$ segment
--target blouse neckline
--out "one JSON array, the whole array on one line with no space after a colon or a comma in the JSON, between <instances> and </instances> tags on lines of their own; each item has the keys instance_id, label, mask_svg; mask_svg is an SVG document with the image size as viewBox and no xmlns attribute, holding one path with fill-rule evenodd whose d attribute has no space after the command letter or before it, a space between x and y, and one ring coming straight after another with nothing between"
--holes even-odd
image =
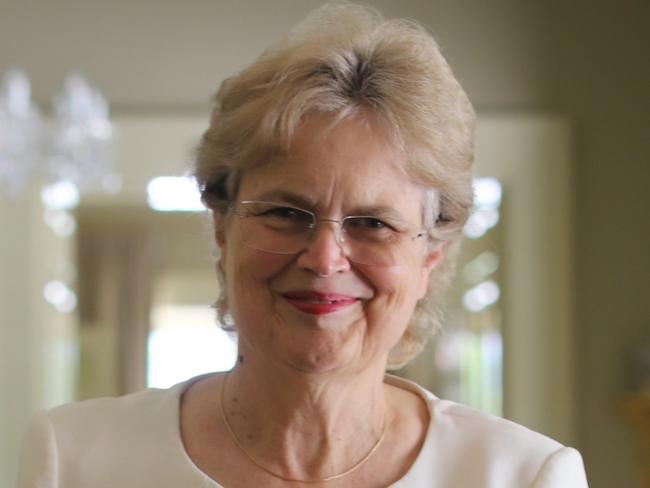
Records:
<instances>
[{"instance_id":1,"label":"blouse neckline","mask_svg":"<svg viewBox=\"0 0 650 488\"><path fill-rule=\"evenodd\" d=\"M432 432L434 414L433 409L433 402L436 398L433 394L412 381L386 373L383 381L392 386L415 393L425 402L429 416L429 424L424 442L415 460L405 475L388 488L405 488L409 486L416 486L416 484L410 484L408 480L415 480L420 479L420 473L425 471L431 457L426 454L430 451L432 442ZM206 488L225 488L210 477L198 467L190 457L186 450L182 440L180 422L181 397L194 383L219 373L208 373L188 379L173 386L167 390L169 396L171 412L176 420L173 430L170 434L170 445L175 446L175 451L179 451L181 456L197 477L201 478L202 486Z\"/></svg>"}]
</instances>

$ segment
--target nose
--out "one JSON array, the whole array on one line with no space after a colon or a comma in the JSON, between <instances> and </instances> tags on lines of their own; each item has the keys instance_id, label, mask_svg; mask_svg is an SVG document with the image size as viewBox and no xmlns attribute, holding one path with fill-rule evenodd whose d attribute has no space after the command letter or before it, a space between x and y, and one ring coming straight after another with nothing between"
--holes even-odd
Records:
<instances>
[{"instance_id":1,"label":"nose","mask_svg":"<svg viewBox=\"0 0 650 488\"><path fill-rule=\"evenodd\" d=\"M299 254L297 262L301 268L311 271L320 276L329 276L339 272L350 270L350 263L346 255L342 238L340 225L335 221L322 220L320 224L316 226L311 237L303 251Z\"/></svg>"}]
</instances>

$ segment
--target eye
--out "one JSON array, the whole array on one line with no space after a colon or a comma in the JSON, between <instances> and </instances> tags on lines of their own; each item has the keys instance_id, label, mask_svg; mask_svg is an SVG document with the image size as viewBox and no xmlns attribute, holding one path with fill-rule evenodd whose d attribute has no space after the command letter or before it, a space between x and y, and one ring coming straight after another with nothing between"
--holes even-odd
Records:
<instances>
[{"instance_id":1,"label":"eye","mask_svg":"<svg viewBox=\"0 0 650 488\"><path fill-rule=\"evenodd\" d=\"M366 216L360 217L351 217L345 220L345 232L348 237L359 242L374 243L383 243L392 242L399 238L400 233L395 227L384 220L374 217Z\"/></svg>"},{"instance_id":2,"label":"eye","mask_svg":"<svg viewBox=\"0 0 650 488\"><path fill-rule=\"evenodd\" d=\"M373 217L353 217L346 220L348 226L352 229L365 230L369 231L376 230L392 230L392 227L383 221L377 218Z\"/></svg>"},{"instance_id":3,"label":"eye","mask_svg":"<svg viewBox=\"0 0 650 488\"><path fill-rule=\"evenodd\" d=\"M311 221L311 217L310 214L302 210L291 207L275 206L266 208L263 212L258 215L280 220L295 221Z\"/></svg>"},{"instance_id":4,"label":"eye","mask_svg":"<svg viewBox=\"0 0 650 488\"><path fill-rule=\"evenodd\" d=\"M313 216L310 212L278 203L268 202L246 202L249 216L255 218L251 221L262 228L285 233L290 232L294 233L299 232L304 232L313 226Z\"/></svg>"}]
</instances>

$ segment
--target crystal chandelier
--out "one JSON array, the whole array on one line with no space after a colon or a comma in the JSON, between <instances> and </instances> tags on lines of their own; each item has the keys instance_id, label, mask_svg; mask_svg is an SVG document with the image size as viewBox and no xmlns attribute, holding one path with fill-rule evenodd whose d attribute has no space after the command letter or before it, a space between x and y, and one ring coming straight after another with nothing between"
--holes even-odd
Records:
<instances>
[{"instance_id":1,"label":"crystal chandelier","mask_svg":"<svg viewBox=\"0 0 650 488\"><path fill-rule=\"evenodd\" d=\"M77 192L88 193L100 191L114 193L121 189L121 179L114 169L113 159L114 139L113 128L109 119L108 105L101 93L92 87L78 74L69 75L64 82L64 88L53 100L51 119L47 124L38 108L31 100L31 90L28 78L21 70L11 70L5 76L0 91L0 193L7 193L15 197L24 192L33 178L44 182L44 191L62 185Z\"/></svg>"}]
</instances>

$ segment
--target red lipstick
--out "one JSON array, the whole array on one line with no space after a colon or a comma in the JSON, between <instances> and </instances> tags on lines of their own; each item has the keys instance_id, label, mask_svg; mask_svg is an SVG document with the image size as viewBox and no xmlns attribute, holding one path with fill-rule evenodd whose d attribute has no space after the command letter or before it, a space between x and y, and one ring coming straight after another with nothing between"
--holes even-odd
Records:
<instances>
[{"instance_id":1,"label":"red lipstick","mask_svg":"<svg viewBox=\"0 0 650 488\"><path fill-rule=\"evenodd\" d=\"M358 299L351 296L333 293L324 293L306 290L300 291L291 291L284 294L284 298L295 308L305 313L316 315L322 315L332 313L354 304Z\"/></svg>"}]
</instances>

